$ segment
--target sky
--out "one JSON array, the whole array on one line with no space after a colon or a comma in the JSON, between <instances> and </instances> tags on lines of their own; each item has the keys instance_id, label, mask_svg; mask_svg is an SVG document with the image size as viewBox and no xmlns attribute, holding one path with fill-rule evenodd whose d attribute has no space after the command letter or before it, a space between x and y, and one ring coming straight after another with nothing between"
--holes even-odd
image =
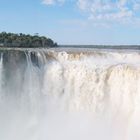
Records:
<instances>
[{"instance_id":1,"label":"sky","mask_svg":"<svg viewBox=\"0 0 140 140\"><path fill-rule=\"evenodd\" d=\"M140 44L140 0L0 0L0 32L4 31L9 32L19 33L32 34L39 33L39 35L43 35L52 39L59 44L94 45L136 45Z\"/></svg>"}]
</instances>

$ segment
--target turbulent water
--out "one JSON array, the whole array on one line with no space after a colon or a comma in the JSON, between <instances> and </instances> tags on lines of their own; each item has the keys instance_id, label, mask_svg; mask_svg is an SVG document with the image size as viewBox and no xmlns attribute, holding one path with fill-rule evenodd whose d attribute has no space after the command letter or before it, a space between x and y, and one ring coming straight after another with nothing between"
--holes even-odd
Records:
<instances>
[{"instance_id":1,"label":"turbulent water","mask_svg":"<svg viewBox=\"0 0 140 140\"><path fill-rule=\"evenodd\" d=\"M61 49L14 49L0 50L0 140L139 140L140 138L140 57L140 52L135 50L111 50L89 49L74 49L65 48Z\"/></svg>"}]
</instances>

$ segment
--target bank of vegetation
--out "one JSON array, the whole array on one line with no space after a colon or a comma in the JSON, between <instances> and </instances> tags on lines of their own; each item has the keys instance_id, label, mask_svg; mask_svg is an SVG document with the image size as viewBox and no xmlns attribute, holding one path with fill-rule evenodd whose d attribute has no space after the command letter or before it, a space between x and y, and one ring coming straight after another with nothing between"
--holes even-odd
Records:
<instances>
[{"instance_id":1,"label":"bank of vegetation","mask_svg":"<svg viewBox=\"0 0 140 140\"><path fill-rule=\"evenodd\" d=\"M27 34L28 35L21 33L18 34L12 33L1 32L0 35L0 47L16 47L23 48L21 47L26 48L34 48L45 47L43 48L48 47L56 47L57 45L57 43L56 43L51 39L44 36L40 36L36 33L35 35L31 35Z\"/></svg>"}]
</instances>

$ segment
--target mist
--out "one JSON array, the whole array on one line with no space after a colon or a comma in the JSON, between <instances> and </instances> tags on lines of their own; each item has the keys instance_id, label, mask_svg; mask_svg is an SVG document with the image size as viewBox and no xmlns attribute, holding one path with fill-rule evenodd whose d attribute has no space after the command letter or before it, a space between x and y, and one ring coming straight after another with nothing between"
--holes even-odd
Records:
<instances>
[{"instance_id":1,"label":"mist","mask_svg":"<svg viewBox=\"0 0 140 140\"><path fill-rule=\"evenodd\" d=\"M0 139L5 140L81 140L139 140L140 138L139 130L140 126L140 87L139 89L140 81L140 56L139 52L133 51L129 51L93 50L89 52L84 50L80 52L74 50L68 51L35 49L37 50L24 50L3 50L0 54L0 132Z\"/></svg>"}]
</instances>

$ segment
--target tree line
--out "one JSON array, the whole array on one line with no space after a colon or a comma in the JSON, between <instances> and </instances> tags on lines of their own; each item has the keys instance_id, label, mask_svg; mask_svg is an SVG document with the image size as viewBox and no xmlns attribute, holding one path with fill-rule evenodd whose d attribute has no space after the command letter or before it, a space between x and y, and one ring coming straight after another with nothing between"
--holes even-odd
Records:
<instances>
[{"instance_id":1,"label":"tree line","mask_svg":"<svg viewBox=\"0 0 140 140\"><path fill-rule=\"evenodd\" d=\"M21 47L32 48L36 47L34 48L41 47L56 47L57 45L57 43L56 43L51 39L44 36L39 36L37 32L35 35L31 35L27 34L28 35L21 33L18 34L12 33L1 32L0 35L0 47Z\"/></svg>"}]
</instances>

